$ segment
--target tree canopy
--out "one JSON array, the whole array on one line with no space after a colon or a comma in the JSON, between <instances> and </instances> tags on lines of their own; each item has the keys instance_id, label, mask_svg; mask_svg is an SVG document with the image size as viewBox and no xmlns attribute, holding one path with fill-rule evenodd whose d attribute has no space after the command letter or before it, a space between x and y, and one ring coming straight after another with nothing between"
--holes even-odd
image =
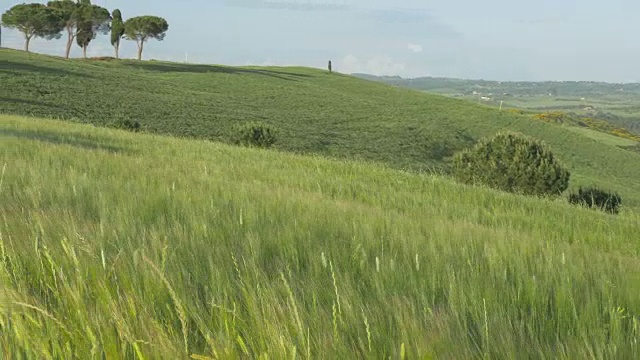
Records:
<instances>
[{"instance_id":1,"label":"tree canopy","mask_svg":"<svg viewBox=\"0 0 640 360\"><path fill-rule=\"evenodd\" d=\"M1 19L5 27L15 29L23 33L25 37L25 49L28 53L30 41L34 37L41 37L49 39L59 39L66 30L67 36L65 51L65 58L69 58L74 40L83 51L83 56L87 58L87 48L98 34L110 35L110 41L115 50L115 56L119 59L119 49L123 38L136 41L138 49L137 58L141 60L145 42L150 39L163 40L169 27L167 21L161 17L148 15L135 17L124 21L120 9L115 9L111 14L108 9L92 4L90 0L50 0L45 4L36 3L22 4L14 6L3 14Z\"/></svg>"},{"instance_id":2,"label":"tree canopy","mask_svg":"<svg viewBox=\"0 0 640 360\"><path fill-rule=\"evenodd\" d=\"M48 2L47 6L55 10L61 19L63 28L67 30L67 41L65 53L65 57L69 59L71 48L73 41L77 35L77 26L80 21L79 3L77 3L71 0L56 0Z\"/></svg>"},{"instance_id":3,"label":"tree canopy","mask_svg":"<svg viewBox=\"0 0 640 360\"><path fill-rule=\"evenodd\" d=\"M20 4L11 8L2 15L2 22L5 27L15 29L23 33L25 37L25 51L29 52L29 46L30 42L33 37L39 37L49 39L59 38L62 30L60 19L57 13L43 4L31 3L33 4Z\"/></svg>"},{"instance_id":4,"label":"tree canopy","mask_svg":"<svg viewBox=\"0 0 640 360\"><path fill-rule=\"evenodd\" d=\"M125 30L125 35L127 39L136 41L138 46L138 60L141 60L144 44L149 39L155 39L161 41L163 40L169 27L167 21L163 18L155 16L141 16L128 19L124 24Z\"/></svg>"},{"instance_id":5,"label":"tree canopy","mask_svg":"<svg viewBox=\"0 0 640 360\"><path fill-rule=\"evenodd\" d=\"M111 16L108 10L97 5L85 4L80 4L78 10L80 13L77 25L76 39L77 43L83 50L83 54L86 59L86 50L90 42L95 38L97 33L107 34L109 31L109 24L111 20Z\"/></svg>"},{"instance_id":6,"label":"tree canopy","mask_svg":"<svg viewBox=\"0 0 640 360\"><path fill-rule=\"evenodd\" d=\"M116 58L119 58L119 48L121 40L124 35L125 31L124 23L122 17L121 11L119 9L115 9L112 14L111 31L111 44L115 49L115 54Z\"/></svg>"},{"instance_id":7,"label":"tree canopy","mask_svg":"<svg viewBox=\"0 0 640 360\"><path fill-rule=\"evenodd\" d=\"M96 5L91 4L90 0L79 0L75 1L69 0L55 0L48 2L47 6L55 10L61 19L63 26L67 31L67 41L65 53L65 57L69 58L70 53L73 42L76 37L81 36L77 41L78 45L83 48L86 54L86 48L91 40L95 38L96 32L108 32L111 17L108 10Z\"/></svg>"}]
</instances>

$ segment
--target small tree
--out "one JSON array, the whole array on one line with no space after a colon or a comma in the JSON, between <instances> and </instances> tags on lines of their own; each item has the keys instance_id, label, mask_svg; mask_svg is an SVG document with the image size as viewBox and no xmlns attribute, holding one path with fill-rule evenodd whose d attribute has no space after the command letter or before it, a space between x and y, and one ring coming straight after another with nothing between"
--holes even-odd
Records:
<instances>
[{"instance_id":1,"label":"small tree","mask_svg":"<svg viewBox=\"0 0 640 360\"><path fill-rule=\"evenodd\" d=\"M87 58L87 48L89 44L96 36L99 33L107 34L109 30L109 24L111 20L111 16L108 10L99 6L85 3L79 5L78 9L79 13L79 21L77 25L76 42L82 49L84 58Z\"/></svg>"},{"instance_id":2,"label":"small tree","mask_svg":"<svg viewBox=\"0 0 640 360\"><path fill-rule=\"evenodd\" d=\"M94 39L96 34L94 33L90 23L86 22L78 25L78 31L76 37L76 42L78 46L83 50L83 56L86 60L87 56L86 50L88 46L92 39Z\"/></svg>"},{"instance_id":3,"label":"small tree","mask_svg":"<svg viewBox=\"0 0 640 360\"><path fill-rule=\"evenodd\" d=\"M125 33L124 23L122 19L122 15L120 9L115 9L112 14L111 35L111 44L115 49L115 57L119 59L119 49L121 40Z\"/></svg>"},{"instance_id":4,"label":"small tree","mask_svg":"<svg viewBox=\"0 0 640 360\"><path fill-rule=\"evenodd\" d=\"M253 147L258 147L267 148L272 146L276 141L276 130L269 125L261 122L250 122L242 125L236 126L236 136L235 140L237 144Z\"/></svg>"},{"instance_id":5,"label":"small tree","mask_svg":"<svg viewBox=\"0 0 640 360\"><path fill-rule=\"evenodd\" d=\"M63 28L67 30L67 42L65 50L65 57L68 58L70 54L72 45L78 33L78 25L82 23L82 18L80 8L81 3L70 0L56 0L48 2L47 6L55 11L59 17Z\"/></svg>"},{"instance_id":6,"label":"small tree","mask_svg":"<svg viewBox=\"0 0 640 360\"><path fill-rule=\"evenodd\" d=\"M459 181L470 184L480 183L500 190L528 195L558 195L567 189L570 176L569 171L557 160L546 145L530 138L515 134L503 133L489 139L483 139L472 149L458 153L454 158L453 174Z\"/></svg>"},{"instance_id":7,"label":"small tree","mask_svg":"<svg viewBox=\"0 0 640 360\"><path fill-rule=\"evenodd\" d=\"M23 33L25 37L25 51L29 53L29 48L30 42L33 37L39 37L49 39L56 39L61 37L62 27L60 23L60 19L56 13L42 4L32 3L34 4L20 4L12 7L2 15L2 22L5 27L15 29Z\"/></svg>"},{"instance_id":8,"label":"small tree","mask_svg":"<svg viewBox=\"0 0 640 360\"><path fill-rule=\"evenodd\" d=\"M621 198L617 193L605 191L594 187L587 188L580 188L577 193L574 193L569 196L569 202L578 205L600 210L614 214L619 213L619 208L622 202Z\"/></svg>"},{"instance_id":9,"label":"small tree","mask_svg":"<svg viewBox=\"0 0 640 360\"><path fill-rule=\"evenodd\" d=\"M136 41L138 49L138 60L142 59L144 44L148 39L155 39L161 42L165 37L169 26L166 20L160 17L152 16L141 16L128 19L124 24L125 32L125 36L127 39Z\"/></svg>"}]
</instances>

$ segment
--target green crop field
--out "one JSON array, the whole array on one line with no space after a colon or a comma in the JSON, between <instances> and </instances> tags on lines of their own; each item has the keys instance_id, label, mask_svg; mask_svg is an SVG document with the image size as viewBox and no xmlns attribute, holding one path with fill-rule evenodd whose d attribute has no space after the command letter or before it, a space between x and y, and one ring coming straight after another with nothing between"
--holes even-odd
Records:
<instances>
[{"instance_id":1,"label":"green crop field","mask_svg":"<svg viewBox=\"0 0 640 360\"><path fill-rule=\"evenodd\" d=\"M356 159L384 164L395 169L447 171L449 160L455 152L471 146L480 138L504 130L517 131L547 142L572 173L571 189L584 185L595 185L621 193L625 207L640 207L640 154L635 146L625 143L621 144L568 127L534 121L528 116L523 116L468 102L396 87L343 75L305 68L284 68L232 67L167 63L153 61L69 60L5 49L0 49L0 113L53 118L104 126L119 120L137 120L145 130L152 133L229 142L234 125L249 121L264 121L279 129L278 150L343 159Z\"/></svg>"},{"instance_id":2,"label":"green crop field","mask_svg":"<svg viewBox=\"0 0 640 360\"><path fill-rule=\"evenodd\" d=\"M562 358L637 358L640 354L640 288L638 227L640 217L629 210L617 216L571 206L563 201L527 198L455 184L445 177L411 173L360 161L340 161L273 150L254 150L211 142L133 133L59 121L0 115L0 352L9 359L173 358L406 358Z\"/></svg>"},{"instance_id":3,"label":"green crop field","mask_svg":"<svg viewBox=\"0 0 640 360\"><path fill-rule=\"evenodd\" d=\"M68 60L0 48L0 352L8 358L80 359L95 358L452 358L638 358L640 335L639 264L640 154L638 141L564 123L556 124L470 102L307 68L233 67L104 59ZM622 194L623 213L614 216L569 205L565 198L535 199L455 183L446 175L452 154L502 130L517 131L546 142L571 172L570 191L582 185L596 185ZM234 125L259 120L278 128L278 141L271 151L231 146ZM104 128L123 120L140 121L144 132L136 133Z\"/></svg>"}]
</instances>

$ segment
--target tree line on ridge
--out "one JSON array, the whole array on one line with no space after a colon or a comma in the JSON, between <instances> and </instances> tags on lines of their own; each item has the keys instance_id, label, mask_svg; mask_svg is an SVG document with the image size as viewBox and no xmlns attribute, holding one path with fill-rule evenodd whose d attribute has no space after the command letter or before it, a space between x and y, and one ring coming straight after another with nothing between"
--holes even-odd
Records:
<instances>
[{"instance_id":1,"label":"tree line on ridge","mask_svg":"<svg viewBox=\"0 0 640 360\"><path fill-rule=\"evenodd\" d=\"M83 52L83 56L87 58L87 49L92 41L100 34L111 36L110 42L114 49L115 57L119 59L119 47L122 39L135 41L137 45L137 59L141 61L145 42L151 39L163 40L169 27L168 22L162 17L148 15L132 17L124 21L120 10L116 9L111 12L107 9L94 4L89 0L53 0L46 4L34 3L27 3L15 5L2 15L2 26L16 30L22 33L25 39L25 51L29 52L30 41L34 38L43 38L48 40L60 39L66 31L67 40L65 50L65 58L69 58L74 40Z\"/></svg>"}]
</instances>

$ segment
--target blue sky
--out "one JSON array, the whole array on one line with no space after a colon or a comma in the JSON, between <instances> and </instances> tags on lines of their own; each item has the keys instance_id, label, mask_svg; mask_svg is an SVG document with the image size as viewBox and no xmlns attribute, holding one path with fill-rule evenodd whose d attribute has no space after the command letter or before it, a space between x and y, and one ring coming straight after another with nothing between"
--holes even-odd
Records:
<instances>
[{"instance_id":1,"label":"blue sky","mask_svg":"<svg viewBox=\"0 0 640 360\"><path fill-rule=\"evenodd\" d=\"M519 0L185 0L179 1L153 0L93 0L97 4L111 9L120 8L125 18L139 15L150 14L165 17L171 26L164 42L151 41L146 45L144 57L167 60L236 65L300 65L324 68L328 59L332 59L335 70L346 73L363 72L379 75L399 75L404 77L439 76L500 80L585 80L619 82L640 81L640 21L636 20L640 12L640 1L634 0ZM32 51L61 55L64 49L64 42L37 39L32 42ZM106 36L101 36L89 48L89 56L111 55L113 51ZM3 46L21 48L23 41L19 35L5 29L3 33ZM135 43L126 41L121 52L122 57L135 56ZM0 12L23 1L1 0ZM81 50L75 46L71 56L81 56Z\"/></svg>"}]
</instances>

